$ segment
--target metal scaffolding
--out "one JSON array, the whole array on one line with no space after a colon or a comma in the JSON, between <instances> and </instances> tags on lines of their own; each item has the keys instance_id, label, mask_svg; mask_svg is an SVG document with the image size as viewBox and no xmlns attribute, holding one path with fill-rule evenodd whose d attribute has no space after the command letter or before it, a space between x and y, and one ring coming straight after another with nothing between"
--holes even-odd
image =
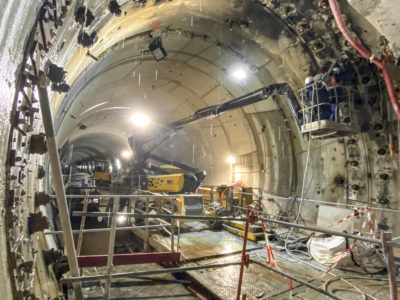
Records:
<instances>
[{"instance_id":1,"label":"metal scaffolding","mask_svg":"<svg viewBox=\"0 0 400 300\"><path fill-rule=\"evenodd\" d=\"M394 265L393 247L399 247L399 245L392 241L390 233L383 233L380 239L350 234L332 230L297 224L269 218L259 216L249 210L246 217L216 217L194 216L183 216L179 210L179 215L171 214L155 214L149 213L149 200L153 198L168 198L172 201L176 200L174 196L152 195L90 195L89 198L107 197L115 199L112 212L98 212L76 211L71 212L73 216L90 217L107 217L111 218L111 228L91 229L86 229L76 230L70 233L75 233L82 234L88 232L110 232L109 249L106 266L107 274L88 276L83 277L79 275L61 279L60 283L76 283L106 280L105 299L109 299L112 280L120 278L139 278L143 276L160 274L184 272L194 270L223 268L227 266L236 265L240 266L240 278L243 278L243 270L246 265L253 264L266 268L270 270L328 296L333 299L340 299L339 297L323 289L297 277L278 269L257 261L250 259L246 249L247 234L244 235L241 261L237 262L196 266L172 268L148 271L117 273L112 273L113 264L117 264L134 263L143 259L133 255L127 259L123 257L119 258L113 254L115 236L116 230L125 230L144 229L145 234L144 241L148 241L149 229L154 228L171 227L171 253L174 253L175 247L174 238L174 221L178 221L178 250L179 248L179 220L218 221L241 221L247 224L255 220L306 230L328 234L376 244L383 246L384 253L387 258L389 277L391 300L397 300L397 289ZM119 197L122 197L136 200L140 199L146 201L146 209L140 213L122 212L117 212ZM144 219L146 225L142 226L138 226L116 227L116 218L119 216L124 216L128 218L139 218ZM104 256L90 257L95 263L104 266ZM246 295L241 295L241 279L238 283L237 300ZM149 225L149 219L157 220L163 224ZM70 198L76 198L85 199L85 195L71 195ZM46 232L46 233L47 234L60 234L60 231ZM154 253L140 253L134 255L150 255ZM153 260L149 258L149 262L159 262L158 258ZM177 257L167 256L172 261Z\"/></svg>"}]
</instances>

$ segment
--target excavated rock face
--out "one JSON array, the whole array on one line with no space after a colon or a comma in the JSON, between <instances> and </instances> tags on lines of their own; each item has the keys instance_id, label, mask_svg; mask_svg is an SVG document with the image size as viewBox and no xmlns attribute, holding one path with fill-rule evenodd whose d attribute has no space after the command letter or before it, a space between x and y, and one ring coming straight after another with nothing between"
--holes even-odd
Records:
<instances>
[{"instance_id":1,"label":"excavated rock face","mask_svg":"<svg viewBox=\"0 0 400 300\"><path fill-rule=\"evenodd\" d=\"M60 157L63 164L80 163L87 168L92 168L95 159L107 160L117 169L116 158L124 168L129 163L121 158L121 151L128 149L128 137L136 134L157 135L164 125L184 117L205 106L221 103L273 83L287 82L294 91L304 88L304 78L326 72L341 61L347 73L351 75L354 94L354 110L350 121L357 125L357 134L329 139L314 139L310 142L302 135L286 98L276 95L265 101L209 119L196 122L184 128L161 145L155 152L168 158L189 164L207 172L206 183L219 184L243 181L250 186L262 188L266 192L283 196L299 196L331 202L364 205L394 210L399 209L398 176L399 127L377 69L359 56L340 33L332 16L327 1L234 1L223 0L123 1L67 1L24 1L1 3L0 54L1 187L0 280L0 292L14 299L33 294L39 297L56 298L58 286L44 272L46 261L41 255L41 249L55 247L51 239L46 239L42 233L46 219L53 226L53 213L46 201L35 204L35 192L51 193L44 147L37 146L38 151L30 152L32 137L43 137L37 90L39 72L44 72L52 82L49 91ZM391 27L393 10L390 5L373 1L348 1L387 38L393 55L398 57L397 22ZM387 52L384 41L370 24L346 3L341 3L348 26L379 56ZM136 132L129 123L130 116L136 111L145 112L154 123L146 132ZM388 210L377 213L378 222L397 236L399 232L395 212ZM285 199L264 202L267 210L278 210L277 214L293 215L295 206ZM320 208L311 202L304 202L301 217L310 226L320 217ZM159 36L167 54L163 60L155 61L148 44ZM225 160L230 154L237 158L231 167ZM381 10L369 9L378 4ZM51 263L56 264L61 261L58 257ZM378 21L382 14L389 17ZM14 276L13 270L18 270L18 276ZM392 67L394 74L400 70Z\"/></svg>"}]
</instances>

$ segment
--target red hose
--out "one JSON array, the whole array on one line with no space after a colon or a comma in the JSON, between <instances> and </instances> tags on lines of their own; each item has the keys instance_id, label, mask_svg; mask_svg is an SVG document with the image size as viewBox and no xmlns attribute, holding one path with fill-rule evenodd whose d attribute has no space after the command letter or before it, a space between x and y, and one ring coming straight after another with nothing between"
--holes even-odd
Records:
<instances>
[{"instance_id":1,"label":"red hose","mask_svg":"<svg viewBox=\"0 0 400 300\"><path fill-rule=\"evenodd\" d=\"M332 13L340 30L349 43L364 57L370 60L372 59L372 62L381 69L384 77L385 82L389 95L392 105L399 119L400 119L400 109L395 89L392 80L385 63L378 59L374 57L371 52L366 49L352 36L344 22L342 18L339 6L336 0L328 0L332 11Z\"/></svg>"}]
</instances>

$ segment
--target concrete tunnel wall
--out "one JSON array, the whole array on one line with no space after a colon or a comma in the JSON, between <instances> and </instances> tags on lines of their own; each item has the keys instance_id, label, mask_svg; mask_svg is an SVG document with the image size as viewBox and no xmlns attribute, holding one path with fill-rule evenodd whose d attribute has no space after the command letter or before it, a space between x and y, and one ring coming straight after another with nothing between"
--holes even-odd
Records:
<instances>
[{"instance_id":1,"label":"concrete tunnel wall","mask_svg":"<svg viewBox=\"0 0 400 300\"><path fill-rule=\"evenodd\" d=\"M278 8L263 7L257 1L242 6L235 2L223 1L215 8L205 1L201 4L194 1L173 1L162 6L127 7L127 17L113 18L109 14L100 18L105 9L104 3L88 0L88 4L99 18L93 26L99 33L99 42L91 50L93 55L104 58L99 64L97 71L101 73L110 65L124 57L124 53L134 49L137 61L142 60L140 49L147 46L148 40L142 37L125 40L146 30L153 30L167 41L169 56L158 68L148 55L138 67L142 75L143 90L151 90L154 79L154 69L160 70L158 81L176 88L172 93L160 87L156 95L164 95L170 109L159 114L157 118L166 122L182 117L207 104L225 101L270 83L288 81L295 90L301 88L304 77L311 73L317 73L328 60L318 51L313 51L308 43L298 43L296 33L288 29L295 28ZM259 104L211 120L213 131L208 120L192 125L161 150L191 164L195 148L195 165L208 170L208 183L229 183L232 175L227 174L226 153L231 152L237 157L234 169L241 172L234 179L242 180L250 185L263 188L266 192L282 196L301 196L309 142L302 137L283 98L277 97L267 104ZM370 117L368 131L349 137L324 141L312 140L310 147L310 159L305 180L305 194L307 198L340 203L376 206L387 209L400 209L400 194L396 188L400 183L398 172L400 160L397 153L390 155L388 148L389 140L398 141L398 122L387 105L383 105L382 112L374 111L374 106L365 111ZM13 211L19 216L21 229L13 223L14 230L7 235L6 212L1 217L1 245L11 247L16 241L11 236L26 233L26 220L29 210L33 210L34 192L44 190L43 180L36 179L37 166L45 164L44 156L30 155L22 145L29 140L12 129L10 121L21 98L15 79L19 74L26 42L41 3L33 0L2 2L0 59L1 137L1 206L3 213L12 201L14 207ZM51 100L55 120L63 114L82 112L96 104L101 97L117 97L124 104L138 82L120 80L110 87L107 83L127 67L125 63L115 69L113 74L95 79L87 75L96 65L76 43L77 26L73 22L71 9L59 32L52 40L53 46L43 62L48 58L68 71L67 81L73 88L67 96L54 94ZM114 153L105 151L103 155L115 155L124 147L129 132L123 132L123 127L113 126L120 115L105 114L104 128L89 127L87 133L77 130L78 122L92 122L87 112L81 119L61 123L58 137L59 147L68 140L83 140L82 150L87 147L84 141L97 141L96 134L107 133L119 147ZM248 85L239 86L225 79L229 63L243 60L256 69ZM11 295L12 283L7 275L10 258L2 247L0 281L7 283L0 286L0 291L5 295ZM25 177L19 182L13 178L20 172L6 163L10 149L15 149L26 162L24 170ZM285 200L265 201L268 211L293 216L293 204ZM314 224L318 215L319 205L305 202L301 216L305 223ZM400 233L395 212L382 211L377 214L378 222L388 218L388 226L396 237ZM232 21L248 17L252 22L248 28L234 25L231 31L225 17L230 15ZM81 92L78 81L82 81L82 95L70 106L63 107L70 95ZM281 31L275 37L268 29L268 25L278 22ZM369 98L368 91L374 80L360 87L367 104ZM337 47L334 33L325 39L326 47ZM51 295L56 288L50 285L34 288ZM40 237L40 243L24 249L28 258L31 251L44 243L44 238ZM205 86L195 83L197 90L189 90L190 84L201 77ZM42 132L41 123L37 121L29 134ZM318 9L307 3L307 17ZM206 94L211 85L220 82L219 87L210 94ZM337 175L345 179L343 184L334 183ZM154 30L157 19L167 21ZM166 147L172 145L181 151L174 153ZM364 21L352 18L355 28ZM378 149L386 149L385 155L377 155ZM180 15L170 16L178 8L182 11ZM312 29L320 30L317 18ZM161 105L155 96L153 106L157 107ZM383 173L389 175L389 180L380 179ZM39 274L35 280L44 280L45 275ZM119 29L118 22L130 24ZM209 52L201 53L200 43ZM174 106L179 106L179 114L173 111ZM387 201L379 201L383 192ZM355 192L352 185L357 185L361 188ZM358 166L352 166L350 162L357 160ZM184 76L179 76L179 70L184 70ZM214 54L214 61L206 60ZM209 39L200 38L208 33ZM378 123L383 124L382 128L374 126ZM86 158L83 150L80 158ZM12 198L9 189L15 191ZM81 100L84 107L78 108ZM199 35L193 37L191 31ZM239 40L239 45L231 43ZM376 72L368 69L364 72Z\"/></svg>"}]
</instances>

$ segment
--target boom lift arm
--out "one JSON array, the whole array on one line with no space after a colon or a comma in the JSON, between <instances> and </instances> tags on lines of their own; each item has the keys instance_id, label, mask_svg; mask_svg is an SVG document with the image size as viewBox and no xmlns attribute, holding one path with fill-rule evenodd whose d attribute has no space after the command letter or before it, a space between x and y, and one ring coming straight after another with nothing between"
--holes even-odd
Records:
<instances>
[{"instance_id":1,"label":"boom lift arm","mask_svg":"<svg viewBox=\"0 0 400 300\"><path fill-rule=\"evenodd\" d=\"M157 136L149 137L137 141L133 136L129 138L129 144L133 151L140 150L139 152L145 151L149 153L153 151L171 137L185 125L204 118L212 116L216 116L228 111L236 109L262 101L274 94L285 95L292 113L299 127L302 125L302 118L300 114L300 108L295 94L287 82L283 83L278 83L263 87L247 94L221 104L218 104L205 107L198 110L192 115L168 124Z\"/></svg>"},{"instance_id":2,"label":"boom lift arm","mask_svg":"<svg viewBox=\"0 0 400 300\"><path fill-rule=\"evenodd\" d=\"M300 107L297 101L295 94L288 83L277 83L259 89L224 103L209 106L199 109L192 115L166 125L164 130L156 136L148 137L144 140L137 139L133 136L129 138L129 144L134 153L134 163L137 167L146 165L146 161L150 159L175 166L191 173L184 176L191 180L186 180L192 188L197 188L205 178L205 172L182 163L168 160L164 158L151 153L153 151L173 135L185 125L210 116L217 116L225 112L233 110L262 101L274 94L274 93L286 96L290 108L298 124L301 125L302 120L298 114ZM150 169L159 173L167 173L163 172L157 172L158 168L149 166L144 168Z\"/></svg>"},{"instance_id":3,"label":"boom lift arm","mask_svg":"<svg viewBox=\"0 0 400 300\"><path fill-rule=\"evenodd\" d=\"M247 94L221 104L218 104L205 107L198 110L192 115L177 121L170 123L167 127L173 129L195 121L201 119L214 115L216 116L228 111L236 109L252 104L259 102L269 97L275 93L286 96L290 107L298 123L302 120L298 118L298 112L300 111L300 107L297 101L295 94L288 84L289 83L276 83L278 84L273 84L254 91Z\"/></svg>"}]
</instances>

